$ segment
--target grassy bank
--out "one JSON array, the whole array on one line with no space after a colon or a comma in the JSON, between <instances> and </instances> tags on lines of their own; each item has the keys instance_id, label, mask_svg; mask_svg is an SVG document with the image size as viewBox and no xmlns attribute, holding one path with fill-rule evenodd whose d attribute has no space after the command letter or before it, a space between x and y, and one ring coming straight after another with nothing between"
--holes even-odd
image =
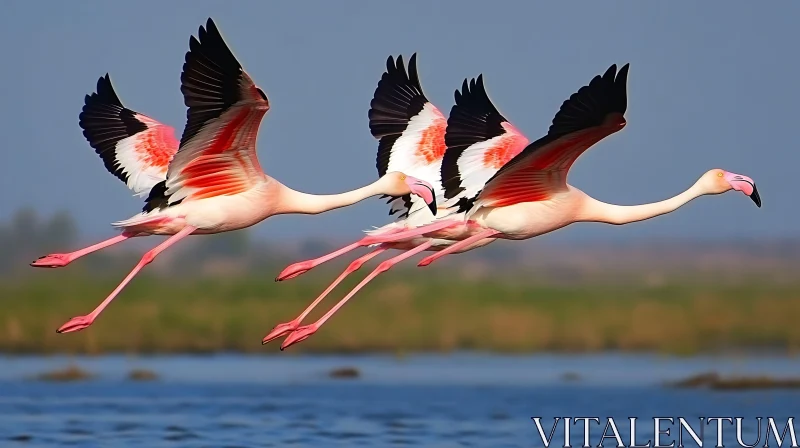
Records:
<instances>
[{"instance_id":1,"label":"grassy bank","mask_svg":"<svg viewBox=\"0 0 800 448\"><path fill-rule=\"evenodd\" d=\"M800 286L750 283L722 286L710 282L668 282L649 287L642 283L554 286L496 279L467 279L400 271L392 272L370 284L314 336L289 350L323 352L484 350L506 352L560 351L577 352L610 350L645 351L686 354L723 349L771 348L791 353L800 350L800 328L795 321L800 314ZM262 277L234 278L167 279L144 275L136 279L89 329L73 334L58 335L54 330L75 315L88 313L116 284L118 277L97 279L65 270L44 272L24 278L0 282L0 351L7 353L202 352L221 351L276 353L281 340L263 348L259 341L275 324L291 319L322 291L333 272L311 273L294 280L275 284L270 271ZM321 315L364 275L342 284L310 318Z\"/></svg>"}]
</instances>

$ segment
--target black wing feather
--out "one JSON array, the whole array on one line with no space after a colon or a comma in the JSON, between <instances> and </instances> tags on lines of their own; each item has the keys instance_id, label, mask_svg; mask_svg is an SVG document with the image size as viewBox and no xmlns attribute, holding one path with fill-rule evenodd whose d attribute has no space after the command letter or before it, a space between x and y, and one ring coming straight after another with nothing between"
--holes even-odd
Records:
<instances>
[{"instance_id":1,"label":"black wing feather","mask_svg":"<svg viewBox=\"0 0 800 448\"><path fill-rule=\"evenodd\" d=\"M468 84L466 78L463 82L461 90L455 90L455 104L451 109L447 122L445 141L447 148L442 162L441 173L442 181L445 191L445 198L449 199L454 197L463 191L461 175L457 163L462 154L469 146L501 135L505 133L502 123L507 121L490 100L486 92L482 75L478 75L477 79L473 78Z\"/></svg>"},{"instance_id":2,"label":"black wing feather","mask_svg":"<svg viewBox=\"0 0 800 448\"><path fill-rule=\"evenodd\" d=\"M499 170L487 183L502 175L518 163L527 159L533 153L539 149L569 134L594 127L601 126L609 115L614 113L625 114L627 107L627 79L629 64L625 64L617 73L616 64L612 64L604 74L595 76L588 85L582 87L563 102L552 122L547 135L531 143L522 151Z\"/></svg>"},{"instance_id":3,"label":"black wing feather","mask_svg":"<svg viewBox=\"0 0 800 448\"><path fill-rule=\"evenodd\" d=\"M243 69L223 39L213 20L209 18L205 27L199 26L198 38L191 36L189 42L190 50L186 53L181 78L181 91L184 97L184 103L187 108L187 121L181 137L179 150L200 131L205 124L219 117L234 104L241 100L241 91L240 86L243 75ZM170 197L167 193L166 182L162 181L152 188L145 202L144 212L179 204L182 200L170 202Z\"/></svg>"},{"instance_id":4,"label":"black wing feather","mask_svg":"<svg viewBox=\"0 0 800 448\"><path fill-rule=\"evenodd\" d=\"M391 55L387 60L387 68L378 84L371 102L368 114L370 131L375 138L379 140L376 167L380 176L384 176L387 171L393 145L406 129L410 120L421 112L428 100L423 93L419 80L416 63L416 52L409 58L409 67L407 72L404 65L402 55L398 56L396 62Z\"/></svg>"},{"instance_id":5,"label":"black wing feather","mask_svg":"<svg viewBox=\"0 0 800 448\"><path fill-rule=\"evenodd\" d=\"M187 109L187 121L180 142L182 148L188 140L195 136L206 123L219 117L233 105L242 99L240 86L243 75L242 67L226 44L213 20L209 17L205 28L200 26L197 39L191 35L189 44L190 50L186 53L181 78L181 89ZM258 92L264 97L263 92Z\"/></svg>"},{"instance_id":6,"label":"black wing feather","mask_svg":"<svg viewBox=\"0 0 800 448\"><path fill-rule=\"evenodd\" d=\"M147 126L135 117L136 112L124 107L114 90L108 74L98 79L96 92L85 96L85 103L79 116L79 124L88 143L102 159L107 170L122 181L127 184L128 176L119 163L116 156L116 145L121 141L136 134L147 130Z\"/></svg>"}]
</instances>

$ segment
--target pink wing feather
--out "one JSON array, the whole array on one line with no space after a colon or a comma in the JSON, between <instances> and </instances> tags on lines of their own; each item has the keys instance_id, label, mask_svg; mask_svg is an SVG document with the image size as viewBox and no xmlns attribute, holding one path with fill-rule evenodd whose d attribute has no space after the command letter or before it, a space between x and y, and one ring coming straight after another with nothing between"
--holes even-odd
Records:
<instances>
[{"instance_id":1,"label":"pink wing feather","mask_svg":"<svg viewBox=\"0 0 800 448\"><path fill-rule=\"evenodd\" d=\"M484 87L482 74L468 83L465 78L461 91L455 90L455 104L452 108L448 120L445 138L447 149L442 163L441 176L446 198L445 207L458 207L458 212L465 212L469 210L486 182L500 170L502 166L522 151L528 143L528 139L520 132L498 111L489 98Z\"/></svg>"},{"instance_id":2,"label":"pink wing feather","mask_svg":"<svg viewBox=\"0 0 800 448\"><path fill-rule=\"evenodd\" d=\"M584 151L604 138L622 129L626 123L624 116L627 105L626 85L628 69L628 63L617 72L616 65L612 65L602 76L598 75L564 102L555 117L546 136L532 143L505 165L486 183L475 204L475 210L481 206L507 206L522 202L532 202L546 200L554 194L567 188L567 175L571 166Z\"/></svg>"},{"instance_id":3,"label":"pink wing feather","mask_svg":"<svg viewBox=\"0 0 800 448\"><path fill-rule=\"evenodd\" d=\"M96 92L85 96L85 104L79 117L79 123L89 144L102 159L107 170L120 179L137 195L145 195L157 184L166 179L168 165L177 151L179 144L174 135L174 129L144 115L124 107L114 90L108 74L98 79Z\"/></svg>"},{"instance_id":4,"label":"pink wing feather","mask_svg":"<svg viewBox=\"0 0 800 448\"><path fill-rule=\"evenodd\" d=\"M269 102L263 91L255 85L226 44L213 21L208 19L206 26L199 29L198 38L190 37L190 49L186 54L181 81L181 88L187 108L187 123L180 141L180 147L169 166L166 181L151 192L145 211L176 204L184 200L195 200L216 196L242 193L265 178L256 154L256 139L261 120L269 109Z\"/></svg>"}]
</instances>

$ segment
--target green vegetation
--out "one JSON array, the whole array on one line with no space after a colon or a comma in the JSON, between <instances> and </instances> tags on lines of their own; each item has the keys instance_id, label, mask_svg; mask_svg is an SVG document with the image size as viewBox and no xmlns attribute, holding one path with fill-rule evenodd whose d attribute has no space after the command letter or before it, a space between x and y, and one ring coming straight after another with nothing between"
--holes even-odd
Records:
<instances>
[{"instance_id":1,"label":"green vegetation","mask_svg":"<svg viewBox=\"0 0 800 448\"><path fill-rule=\"evenodd\" d=\"M457 275L459 271L404 269L394 270L372 282L311 338L291 348L288 352L349 352L388 351L397 353L427 351L476 350L523 353L527 352L652 351L681 354L725 350L776 349L790 354L800 349L800 327L795 322L800 313L800 284L762 283L740 279L736 282L665 280L649 287L647 281L584 282L570 286L548 284L504 273L505 278ZM89 329L73 334L57 334L54 330L73 316L89 313L122 276L94 278L78 265L61 270L42 270L0 283L0 351L7 353L86 353L131 352L146 353L234 351L277 354L281 339L263 347L259 340L277 324L294 318L337 274L325 268L279 284L272 280L277 269L265 269L263 276L159 277L146 272L134 280ZM305 322L310 323L330 307L365 275L359 272L334 291Z\"/></svg>"}]
</instances>

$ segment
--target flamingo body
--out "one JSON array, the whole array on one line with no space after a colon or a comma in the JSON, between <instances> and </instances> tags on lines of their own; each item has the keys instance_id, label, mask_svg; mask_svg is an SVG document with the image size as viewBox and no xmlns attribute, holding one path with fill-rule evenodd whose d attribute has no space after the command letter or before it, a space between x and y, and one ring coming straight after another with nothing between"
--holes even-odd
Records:
<instances>
[{"instance_id":1,"label":"flamingo body","mask_svg":"<svg viewBox=\"0 0 800 448\"><path fill-rule=\"evenodd\" d=\"M476 223L476 227L494 229L501 233L498 237L514 240L520 240L542 235L559 229L575 222L589 197L582 191L572 186L568 186L567 190L551 195L547 200L532 202L523 202L501 207L483 207L471 215L470 219Z\"/></svg>"},{"instance_id":2,"label":"flamingo body","mask_svg":"<svg viewBox=\"0 0 800 448\"><path fill-rule=\"evenodd\" d=\"M156 235L173 235L188 225L196 228L193 234L210 234L243 229L252 226L277 213L281 186L275 180L264 176L263 180L242 192L230 195L217 196L191 201L184 201L176 205L136 215L126 220L111 223L115 228L134 233Z\"/></svg>"}]
</instances>

